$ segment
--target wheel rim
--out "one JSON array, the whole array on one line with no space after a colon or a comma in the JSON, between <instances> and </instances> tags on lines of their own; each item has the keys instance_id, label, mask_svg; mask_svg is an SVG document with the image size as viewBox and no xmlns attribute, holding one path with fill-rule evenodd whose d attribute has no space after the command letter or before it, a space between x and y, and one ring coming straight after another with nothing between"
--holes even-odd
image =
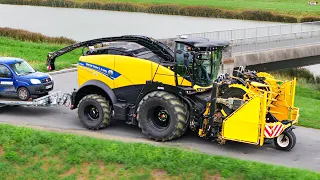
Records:
<instances>
[{"instance_id":1,"label":"wheel rim","mask_svg":"<svg viewBox=\"0 0 320 180\"><path fill-rule=\"evenodd\" d=\"M96 107L92 105L89 105L85 107L84 112L86 117L91 121L95 121L99 119L99 111Z\"/></svg>"},{"instance_id":2,"label":"wheel rim","mask_svg":"<svg viewBox=\"0 0 320 180\"><path fill-rule=\"evenodd\" d=\"M288 146L290 142L288 137L283 134L279 135L281 136L278 136L277 140L277 144L281 147L283 147L283 148Z\"/></svg>"},{"instance_id":3,"label":"wheel rim","mask_svg":"<svg viewBox=\"0 0 320 180\"><path fill-rule=\"evenodd\" d=\"M20 89L19 92L19 97L22 99L26 99L28 95L28 94L27 90L23 88L24 89Z\"/></svg>"},{"instance_id":4,"label":"wheel rim","mask_svg":"<svg viewBox=\"0 0 320 180\"><path fill-rule=\"evenodd\" d=\"M162 131L168 128L170 124L170 116L167 110L161 106L155 106L151 108L148 111L147 117L149 122L155 130Z\"/></svg>"}]
</instances>

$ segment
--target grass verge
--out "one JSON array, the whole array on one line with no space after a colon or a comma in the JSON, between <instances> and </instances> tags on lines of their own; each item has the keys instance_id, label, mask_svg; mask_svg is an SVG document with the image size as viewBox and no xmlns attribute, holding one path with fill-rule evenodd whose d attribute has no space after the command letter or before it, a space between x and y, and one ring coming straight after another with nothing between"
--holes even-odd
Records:
<instances>
[{"instance_id":1,"label":"grass verge","mask_svg":"<svg viewBox=\"0 0 320 180\"><path fill-rule=\"evenodd\" d=\"M312 89L305 86L298 85L296 89L296 93L295 102L296 107L299 107L300 111L299 125L301 126L314 128L319 129L320 129L320 115L319 117L320 111L320 92L317 90Z\"/></svg>"},{"instance_id":2,"label":"grass verge","mask_svg":"<svg viewBox=\"0 0 320 180\"><path fill-rule=\"evenodd\" d=\"M0 27L0 37L9 37L17 40L35 42L51 43L56 44L74 44L76 41L73 40L65 37L51 37L43 35L44 34L36 33L20 29L14 29L6 27Z\"/></svg>"},{"instance_id":3,"label":"grass verge","mask_svg":"<svg viewBox=\"0 0 320 180\"><path fill-rule=\"evenodd\" d=\"M146 4L175 4L183 6L205 6L225 9L232 10L259 10L270 11L285 14L300 16L312 15L316 16L320 16L320 6L312 6L308 5L308 1L294 0L222 0L224 1L218 0L196 0L198 1L192 0L115 0L97 0L100 2L128 2ZM76 0L76 2L87 2L93 0Z\"/></svg>"},{"instance_id":4,"label":"grass verge","mask_svg":"<svg viewBox=\"0 0 320 180\"><path fill-rule=\"evenodd\" d=\"M34 42L21 41L6 37L0 37L0 56L18 57L26 60L37 70L42 71L46 71L46 60L48 52L54 52L66 46L64 45L54 44ZM68 53L62 56L57 58L56 65L57 70L70 67L74 64L78 62L78 59L81 54L81 48L76 50Z\"/></svg>"},{"instance_id":5,"label":"grass verge","mask_svg":"<svg viewBox=\"0 0 320 180\"><path fill-rule=\"evenodd\" d=\"M320 15L319 6L311 6L304 2L296 0L292 1L265 0L261 1L255 0L228 0L224 1L216 0L206 0L195 1L187 0L189 1L175 0L171 1L167 0L157 0L153 1L149 0L120 0L116 1L110 0L58 0L60 1L52 0L31 0L27 1L15 0L0 0L0 3L5 4L30 5L39 6L60 7L93 9L106 10L150 13L161 14L176 15L219 18L240 19L252 20L269 21L293 23L301 21L307 21L319 19Z\"/></svg>"},{"instance_id":6,"label":"grass verge","mask_svg":"<svg viewBox=\"0 0 320 180\"><path fill-rule=\"evenodd\" d=\"M226 157L214 156L172 148L160 147L139 143L128 143L97 139L88 137L34 130L33 129L0 124L0 179L102 179L152 179L156 178L164 179L168 178L173 179L210 179L214 178L249 179L320 179L320 174L311 171L270 165L256 162L240 160Z\"/></svg>"}]
</instances>

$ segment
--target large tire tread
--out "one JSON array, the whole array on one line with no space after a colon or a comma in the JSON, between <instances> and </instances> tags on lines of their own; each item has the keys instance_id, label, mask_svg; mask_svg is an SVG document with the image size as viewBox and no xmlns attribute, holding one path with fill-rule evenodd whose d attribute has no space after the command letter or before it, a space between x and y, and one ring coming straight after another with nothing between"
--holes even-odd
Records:
<instances>
[{"instance_id":1,"label":"large tire tread","mask_svg":"<svg viewBox=\"0 0 320 180\"><path fill-rule=\"evenodd\" d=\"M138 116L137 114L138 125L141 129L143 134L145 134L147 137L156 141L169 141L178 138L183 135L188 126L187 119L187 111L186 107L182 101L177 97L167 92L161 91L155 91L146 95L140 102L137 111ZM173 132L168 136L164 138L155 137L149 133L147 129L143 126L139 120L140 118L140 109L141 105L145 103L148 99L152 99L150 98L157 98L162 99L168 102L173 106L174 110L176 113L175 117L176 117L178 122L177 123L175 127Z\"/></svg>"},{"instance_id":2,"label":"large tire tread","mask_svg":"<svg viewBox=\"0 0 320 180\"><path fill-rule=\"evenodd\" d=\"M83 124L86 128L92 130L96 130L104 128L110 125L111 121L111 108L109 102L102 96L95 94L91 94L86 96L80 100L79 105L85 101L90 100L94 100L98 102L103 110L103 119L98 125L94 126L90 126L85 123L80 116L79 109L78 107L78 112L79 118Z\"/></svg>"}]
</instances>

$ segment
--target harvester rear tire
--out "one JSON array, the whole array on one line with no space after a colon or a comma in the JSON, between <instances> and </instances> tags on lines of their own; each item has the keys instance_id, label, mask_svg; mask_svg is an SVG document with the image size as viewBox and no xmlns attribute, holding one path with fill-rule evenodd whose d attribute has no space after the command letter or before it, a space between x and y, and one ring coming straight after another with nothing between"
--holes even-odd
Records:
<instances>
[{"instance_id":1,"label":"harvester rear tire","mask_svg":"<svg viewBox=\"0 0 320 180\"><path fill-rule=\"evenodd\" d=\"M185 133L188 125L187 109L183 102L176 96L170 93L162 91L155 91L146 95L140 102L137 111L137 118L138 124L142 131L147 137L156 141L169 141L173 139L178 138Z\"/></svg>"},{"instance_id":2,"label":"harvester rear tire","mask_svg":"<svg viewBox=\"0 0 320 180\"><path fill-rule=\"evenodd\" d=\"M185 105L186 113L186 117L187 119L186 124L183 130L183 133L181 134L184 134L188 132L189 129L190 131L190 123L191 119L190 116L190 112L187 104L186 103L182 103Z\"/></svg>"},{"instance_id":3,"label":"harvester rear tire","mask_svg":"<svg viewBox=\"0 0 320 180\"><path fill-rule=\"evenodd\" d=\"M81 99L78 109L78 115L80 120L87 129L98 130L106 127L110 124L111 120L111 108L108 100L101 96L96 94L90 94Z\"/></svg>"},{"instance_id":4,"label":"harvester rear tire","mask_svg":"<svg viewBox=\"0 0 320 180\"><path fill-rule=\"evenodd\" d=\"M279 136L275 138L274 139L274 143L276 148L280 150L287 151L289 151L295 146L296 142L296 137L293 131L291 130L288 131L283 133ZM285 142L282 142L284 138Z\"/></svg>"}]
</instances>

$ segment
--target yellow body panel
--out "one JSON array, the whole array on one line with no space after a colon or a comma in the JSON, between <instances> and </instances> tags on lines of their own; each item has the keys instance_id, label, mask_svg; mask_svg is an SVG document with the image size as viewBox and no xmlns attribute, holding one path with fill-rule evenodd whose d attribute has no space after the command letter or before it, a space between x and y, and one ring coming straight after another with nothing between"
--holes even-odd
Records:
<instances>
[{"instance_id":1,"label":"yellow body panel","mask_svg":"<svg viewBox=\"0 0 320 180\"><path fill-rule=\"evenodd\" d=\"M115 80L115 88L116 88L133 85L145 84L147 80L151 80L152 76L152 71L154 71L152 68L151 61L144 60L136 58L124 56L116 56L115 59L115 71L119 72L122 76L116 79Z\"/></svg>"},{"instance_id":2,"label":"yellow body panel","mask_svg":"<svg viewBox=\"0 0 320 180\"><path fill-rule=\"evenodd\" d=\"M259 97L255 97L242 106L238 109L226 119L223 123L223 131L222 135L224 139L237 141L255 144L258 144L260 137L260 131L259 133L260 127L260 122L262 118L260 118L261 114L260 110L261 104L261 98ZM264 116L265 118L265 113Z\"/></svg>"},{"instance_id":3,"label":"yellow body panel","mask_svg":"<svg viewBox=\"0 0 320 180\"><path fill-rule=\"evenodd\" d=\"M162 82L162 83L170 85L175 86L175 79L174 72L171 70L155 63L151 62L152 70L153 70L152 75L155 75L153 80L156 82Z\"/></svg>"},{"instance_id":4,"label":"yellow body panel","mask_svg":"<svg viewBox=\"0 0 320 180\"><path fill-rule=\"evenodd\" d=\"M192 85L192 83L179 75L178 76L178 85L183 86L187 86L191 87Z\"/></svg>"},{"instance_id":5,"label":"yellow body panel","mask_svg":"<svg viewBox=\"0 0 320 180\"><path fill-rule=\"evenodd\" d=\"M99 71L93 69L93 68L83 66L79 65L78 68L78 83L79 87L83 85L86 82L90 80L99 80L103 82L109 86L112 90L114 88L114 84L113 80L108 77L100 72L97 72ZM107 56L105 55L97 55L95 56L84 56L80 57L79 61L81 62L90 63L90 65L97 65L107 67L111 69L114 69L114 56L112 55Z\"/></svg>"},{"instance_id":6,"label":"yellow body panel","mask_svg":"<svg viewBox=\"0 0 320 180\"><path fill-rule=\"evenodd\" d=\"M111 89L124 87L128 86L146 84L147 81L161 82L161 83L173 86L177 85L176 84L174 71L173 71L167 67L158 64L149 60L132 57L116 55L94 55L90 56L84 56L80 57L80 66L78 66L78 78L79 86L83 85L86 82L92 80L98 80L103 82L108 85ZM187 80L180 76L178 76L178 85L191 87L192 86L191 82ZM118 74L118 76L114 77L112 75L108 76L109 70L114 74ZM98 70L102 70L101 72ZM94 67L99 66L101 67Z\"/></svg>"},{"instance_id":7,"label":"yellow body panel","mask_svg":"<svg viewBox=\"0 0 320 180\"><path fill-rule=\"evenodd\" d=\"M292 116L291 116L294 100L294 96L291 96L294 94L292 86L294 84L292 84L293 82L289 81L291 82L286 82L280 86L282 92L278 98L278 101L277 101L273 103L274 107L271 107L270 110L278 112L279 113L274 113L274 116L281 121L284 120L291 120L292 118Z\"/></svg>"},{"instance_id":8,"label":"yellow body panel","mask_svg":"<svg viewBox=\"0 0 320 180\"><path fill-rule=\"evenodd\" d=\"M292 81L280 82L282 81L276 79L271 75L267 73L258 73L259 78L260 77L264 77L266 78L265 82L267 82L269 86L270 90L270 94L268 96L269 100L267 106L270 106L270 111L277 119L281 121L286 120L291 120L295 123L299 122L298 121L299 113L299 109L295 107L294 106L295 91L296 85L296 79L295 77ZM283 84L278 84L278 83L282 83Z\"/></svg>"}]
</instances>

